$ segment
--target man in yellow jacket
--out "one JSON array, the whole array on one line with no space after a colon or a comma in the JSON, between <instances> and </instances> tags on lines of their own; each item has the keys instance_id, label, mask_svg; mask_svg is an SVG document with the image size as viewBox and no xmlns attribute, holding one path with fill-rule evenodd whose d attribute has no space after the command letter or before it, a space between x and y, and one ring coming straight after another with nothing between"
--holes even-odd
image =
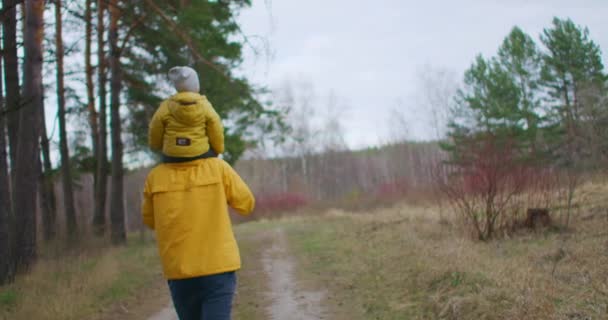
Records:
<instances>
[{"instance_id":1,"label":"man in yellow jacket","mask_svg":"<svg viewBox=\"0 0 608 320\"><path fill-rule=\"evenodd\" d=\"M167 278L175 308L181 320L229 320L236 279L235 271L241 268L239 251L232 229L227 204L245 216L253 210L255 201L251 191L235 171L223 160L215 157L179 163L166 163L158 165L149 174L145 183L142 210L144 224L156 232L156 239L165 277Z\"/></svg>"},{"instance_id":2,"label":"man in yellow jacket","mask_svg":"<svg viewBox=\"0 0 608 320\"><path fill-rule=\"evenodd\" d=\"M156 233L156 239L164 273L168 282L175 308L181 320L229 320L232 301L236 285L235 271L241 268L239 250L233 233L228 210L228 204L240 214L247 215L254 209L255 200L249 188L229 164L220 158L204 156L200 159L190 160L187 158L201 154L200 145L196 143L184 143L179 146L180 158L175 161L166 161L153 169L147 177L144 188L144 198L142 208L143 222ZM180 114L180 123L194 122L188 116L197 117L197 112L185 112Z\"/></svg>"}]
</instances>

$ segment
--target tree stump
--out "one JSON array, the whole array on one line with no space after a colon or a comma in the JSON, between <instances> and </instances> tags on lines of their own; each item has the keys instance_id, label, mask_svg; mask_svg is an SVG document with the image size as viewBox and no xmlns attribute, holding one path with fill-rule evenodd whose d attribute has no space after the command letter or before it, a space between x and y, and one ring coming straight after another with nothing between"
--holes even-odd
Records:
<instances>
[{"instance_id":1,"label":"tree stump","mask_svg":"<svg viewBox=\"0 0 608 320\"><path fill-rule=\"evenodd\" d=\"M524 223L525 227L531 229L535 229L547 227L551 225L551 219L549 214L549 210L546 208L527 208L527 214L526 219Z\"/></svg>"}]
</instances>

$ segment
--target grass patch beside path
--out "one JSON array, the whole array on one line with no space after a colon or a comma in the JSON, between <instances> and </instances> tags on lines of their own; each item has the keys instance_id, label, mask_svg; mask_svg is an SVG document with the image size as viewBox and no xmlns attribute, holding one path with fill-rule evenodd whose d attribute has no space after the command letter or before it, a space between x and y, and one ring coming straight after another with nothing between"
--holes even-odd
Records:
<instances>
[{"instance_id":1,"label":"grass patch beside path","mask_svg":"<svg viewBox=\"0 0 608 320\"><path fill-rule=\"evenodd\" d=\"M289 238L292 252L298 262L298 280L328 290L326 305L334 319L608 319L608 219L600 217L587 221L579 220L574 224L575 231L567 235L568 239L564 241L564 235L553 233L530 234L488 243L479 243L463 238L461 233L440 222L434 209L404 206L374 211L369 214L350 214L337 211L326 216L284 221L283 226Z\"/></svg>"},{"instance_id":2,"label":"grass patch beside path","mask_svg":"<svg viewBox=\"0 0 608 320\"><path fill-rule=\"evenodd\" d=\"M68 320L75 319L93 319L98 317L116 304L133 295L144 288L158 284L161 274L155 245L153 241L142 242L133 238L126 247L110 248L97 248L84 253L56 258L43 256L29 274L19 276L13 284L0 288L0 319L6 320L57 319Z\"/></svg>"}]
</instances>

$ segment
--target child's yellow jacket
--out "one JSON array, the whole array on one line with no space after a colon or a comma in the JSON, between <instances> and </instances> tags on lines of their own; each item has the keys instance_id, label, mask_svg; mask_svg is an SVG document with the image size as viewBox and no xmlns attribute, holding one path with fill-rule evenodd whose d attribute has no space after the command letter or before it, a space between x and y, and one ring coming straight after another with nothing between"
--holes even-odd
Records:
<instances>
[{"instance_id":1,"label":"child's yellow jacket","mask_svg":"<svg viewBox=\"0 0 608 320\"><path fill-rule=\"evenodd\" d=\"M192 92L181 92L162 102L152 119L149 126L149 144L152 149L161 151L165 155L173 157L195 157L208 151L210 145L217 154L224 153L224 143L223 126L219 116L205 96Z\"/></svg>"},{"instance_id":2,"label":"child's yellow jacket","mask_svg":"<svg viewBox=\"0 0 608 320\"><path fill-rule=\"evenodd\" d=\"M241 214L247 215L254 209L255 199L248 187L234 170L224 160L217 158L209 158L180 163L167 163L156 166L149 174L145 183L142 209L143 221L148 227L155 230L157 243L165 277L169 279L181 279L216 274L240 269L241 265L239 252L232 228L227 206L229 205Z\"/></svg>"}]
</instances>

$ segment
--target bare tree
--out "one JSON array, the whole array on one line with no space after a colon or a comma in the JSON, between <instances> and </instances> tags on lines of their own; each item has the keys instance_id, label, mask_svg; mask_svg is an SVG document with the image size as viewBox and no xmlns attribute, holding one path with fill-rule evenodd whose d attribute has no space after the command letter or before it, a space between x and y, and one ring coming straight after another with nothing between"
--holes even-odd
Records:
<instances>
[{"instance_id":1,"label":"bare tree","mask_svg":"<svg viewBox=\"0 0 608 320\"><path fill-rule=\"evenodd\" d=\"M346 112L347 108L345 106L338 98L339 97L332 90L327 97L326 107L322 132L322 137L323 149L327 151L342 151L348 149L348 147L344 135L344 130L343 121L346 116Z\"/></svg>"},{"instance_id":2,"label":"bare tree","mask_svg":"<svg viewBox=\"0 0 608 320\"><path fill-rule=\"evenodd\" d=\"M391 109L389 115L387 121L389 129L388 143L399 143L407 141L410 137L410 120L407 116L407 111L403 101L400 99L396 102L396 106Z\"/></svg>"},{"instance_id":3,"label":"bare tree","mask_svg":"<svg viewBox=\"0 0 608 320\"><path fill-rule=\"evenodd\" d=\"M430 124L434 131L434 138L438 140L445 138L448 120L448 115L452 102L457 90L457 84L456 75L451 71L447 69L434 67L429 65L426 65L418 70L418 83L419 87L418 96L420 106L429 111L430 115Z\"/></svg>"},{"instance_id":4,"label":"bare tree","mask_svg":"<svg viewBox=\"0 0 608 320\"><path fill-rule=\"evenodd\" d=\"M301 80L293 81L288 80L284 81L280 87L274 91L274 98L280 108L282 113L286 114L286 122L289 128L289 132L285 136L283 141L278 147L277 154L280 156L298 157L298 168L291 168L298 171L303 180L305 185L309 185L312 178L309 171L310 164L309 157L318 150L320 146L318 142L320 131L315 122L316 112L314 108L314 104L316 99L316 94L311 82L299 79ZM281 175L280 184L282 190L287 189L288 181L287 175ZM286 173L288 169L286 164L281 164L282 173ZM268 151L264 153L268 156Z\"/></svg>"},{"instance_id":5,"label":"bare tree","mask_svg":"<svg viewBox=\"0 0 608 320\"><path fill-rule=\"evenodd\" d=\"M287 113L287 121L291 129L289 136L281 146L282 154L302 157L313 153L319 149L318 140L320 131L315 122L317 115L314 106L317 97L314 88L310 82L302 80L298 81L285 81L282 86L276 91L278 103L283 107L285 113Z\"/></svg>"},{"instance_id":6,"label":"bare tree","mask_svg":"<svg viewBox=\"0 0 608 320\"><path fill-rule=\"evenodd\" d=\"M505 139L489 133L478 134L474 139L462 141L461 149L466 150L462 157L447 163L442 163L435 172L434 179L437 187L447 198L466 227L470 228L478 239L484 241L493 237L496 232L514 224L518 213L523 210L517 206L516 198L526 191L536 191L529 188L541 177L538 168L531 167L528 162L517 158L517 148L513 139Z\"/></svg>"}]
</instances>

